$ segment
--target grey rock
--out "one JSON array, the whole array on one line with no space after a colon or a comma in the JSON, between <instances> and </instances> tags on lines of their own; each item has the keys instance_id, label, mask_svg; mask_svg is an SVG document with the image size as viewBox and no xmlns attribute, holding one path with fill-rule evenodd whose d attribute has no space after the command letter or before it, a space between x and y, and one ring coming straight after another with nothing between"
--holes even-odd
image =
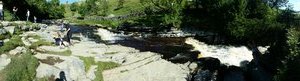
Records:
<instances>
[{"instance_id":1,"label":"grey rock","mask_svg":"<svg viewBox=\"0 0 300 81\"><path fill-rule=\"evenodd\" d=\"M13 34L15 29L15 26L6 26L8 27L4 27L9 33Z\"/></svg>"},{"instance_id":2,"label":"grey rock","mask_svg":"<svg viewBox=\"0 0 300 81\"><path fill-rule=\"evenodd\" d=\"M10 55L14 55L21 54L26 52L26 48L24 47L18 47L10 51L9 52Z\"/></svg>"},{"instance_id":3,"label":"grey rock","mask_svg":"<svg viewBox=\"0 0 300 81\"><path fill-rule=\"evenodd\" d=\"M11 60L6 54L2 54L0 57L0 71L6 67L4 66L7 66L11 61Z\"/></svg>"}]
</instances>

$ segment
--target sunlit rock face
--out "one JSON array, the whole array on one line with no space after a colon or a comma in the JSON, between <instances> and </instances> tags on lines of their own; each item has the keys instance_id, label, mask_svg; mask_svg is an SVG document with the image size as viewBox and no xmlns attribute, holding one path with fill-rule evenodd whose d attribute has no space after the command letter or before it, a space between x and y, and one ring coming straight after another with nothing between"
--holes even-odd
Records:
<instances>
[{"instance_id":1,"label":"sunlit rock face","mask_svg":"<svg viewBox=\"0 0 300 81\"><path fill-rule=\"evenodd\" d=\"M197 50L201 52L202 57L211 57L218 58L221 62L223 64L228 65L241 66L241 63L246 61L250 62L253 58L252 53L251 49L250 51L246 46L241 46L237 47L233 46L217 45L208 45L203 42L201 42L195 39L191 38L187 38L186 41L186 43L192 45L194 48L194 50Z\"/></svg>"}]
</instances>

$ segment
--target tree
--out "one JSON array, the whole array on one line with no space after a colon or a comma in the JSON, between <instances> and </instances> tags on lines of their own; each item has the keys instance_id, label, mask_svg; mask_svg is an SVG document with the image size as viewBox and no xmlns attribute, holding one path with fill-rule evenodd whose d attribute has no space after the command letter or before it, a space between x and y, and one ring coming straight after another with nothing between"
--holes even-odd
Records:
<instances>
[{"instance_id":1,"label":"tree","mask_svg":"<svg viewBox=\"0 0 300 81\"><path fill-rule=\"evenodd\" d=\"M76 12L78 9L78 4L79 3L75 2L70 5L70 9L72 12Z\"/></svg>"},{"instance_id":2,"label":"tree","mask_svg":"<svg viewBox=\"0 0 300 81\"><path fill-rule=\"evenodd\" d=\"M62 18L64 13L63 14L64 10L63 7L59 4L59 0L53 0L49 1L45 0L4 0L3 3L7 5L3 7L13 12L12 11L12 9L15 5L18 9L17 16L21 19L26 19L23 13L26 13L27 11L27 9L29 9L31 13L31 15L33 15L39 18L39 19L54 18Z\"/></svg>"},{"instance_id":3,"label":"tree","mask_svg":"<svg viewBox=\"0 0 300 81\"><path fill-rule=\"evenodd\" d=\"M123 7L125 0L118 0L118 5L117 9L123 8Z\"/></svg>"}]
</instances>

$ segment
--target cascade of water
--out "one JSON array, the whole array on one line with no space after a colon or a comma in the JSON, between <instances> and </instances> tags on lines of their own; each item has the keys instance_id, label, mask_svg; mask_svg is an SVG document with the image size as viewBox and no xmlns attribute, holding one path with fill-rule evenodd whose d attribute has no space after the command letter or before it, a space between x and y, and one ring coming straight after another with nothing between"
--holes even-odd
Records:
<instances>
[{"instance_id":1,"label":"cascade of water","mask_svg":"<svg viewBox=\"0 0 300 81\"><path fill-rule=\"evenodd\" d=\"M245 46L234 47L234 46L215 45L208 45L203 42L201 42L195 39L191 38L187 38L186 41L186 43L192 45L194 48L194 50L197 50L201 52L202 57L211 57L218 58L221 62L222 63L228 65L240 66L241 62L246 61L251 61L253 59L252 52L251 50L247 49L247 47Z\"/></svg>"}]
</instances>

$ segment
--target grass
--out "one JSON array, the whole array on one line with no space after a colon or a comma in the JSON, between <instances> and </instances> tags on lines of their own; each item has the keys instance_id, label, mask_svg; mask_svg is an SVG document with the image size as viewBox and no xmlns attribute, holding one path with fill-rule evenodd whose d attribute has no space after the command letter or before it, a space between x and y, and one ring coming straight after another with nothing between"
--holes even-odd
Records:
<instances>
[{"instance_id":1,"label":"grass","mask_svg":"<svg viewBox=\"0 0 300 81\"><path fill-rule=\"evenodd\" d=\"M13 14L12 14L7 10L5 8L4 13L4 20L9 21L11 21L13 18Z\"/></svg>"},{"instance_id":2,"label":"grass","mask_svg":"<svg viewBox=\"0 0 300 81\"><path fill-rule=\"evenodd\" d=\"M103 53L106 54L115 54L119 52L105 52L107 53Z\"/></svg>"},{"instance_id":3,"label":"grass","mask_svg":"<svg viewBox=\"0 0 300 81\"><path fill-rule=\"evenodd\" d=\"M84 61L85 66L85 70L88 71L92 65L97 65L97 71L95 73L96 77L94 81L103 81L103 77L102 72L105 70L111 69L119 66L119 64L112 62L95 62L93 57L79 57L80 59Z\"/></svg>"},{"instance_id":4,"label":"grass","mask_svg":"<svg viewBox=\"0 0 300 81\"><path fill-rule=\"evenodd\" d=\"M36 72L36 68L37 68L39 64L37 58L34 57L31 52L28 51L27 53L23 54L22 55L17 57L13 57L11 60L11 63L6 66L3 71L1 76L0 77L2 77L1 81L31 81L35 79Z\"/></svg>"},{"instance_id":5,"label":"grass","mask_svg":"<svg viewBox=\"0 0 300 81\"><path fill-rule=\"evenodd\" d=\"M7 43L6 41L2 47L0 47L0 54L2 54L16 48L16 47L20 46L24 46L23 42L22 41L20 36L14 35L16 36L13 36Z\"/></svg>"},{"instance_id":6,"label":"grass","mask_svg":"<svg viewBox=\"0 0 300 81\"><path fill-rule=\"evenodd\" d=\"M52 46L53 44L53 43L43 40L39 40L36 42L32 43L32 45L28 47L31 49L35 49L40 46Z\"/></svg>"},{"instance_id":7,"label":"grass","mask_svg":"<svg viewBox=\"0 0 300 81\"><path fill-rule=\"evenodd\" d=\"M44 53L49 54L60 55L67 56L71 56L72 52L71 50L68 50L60 52L50 51L45 51L41 53Z\"/></svg>"}]
</instances>

